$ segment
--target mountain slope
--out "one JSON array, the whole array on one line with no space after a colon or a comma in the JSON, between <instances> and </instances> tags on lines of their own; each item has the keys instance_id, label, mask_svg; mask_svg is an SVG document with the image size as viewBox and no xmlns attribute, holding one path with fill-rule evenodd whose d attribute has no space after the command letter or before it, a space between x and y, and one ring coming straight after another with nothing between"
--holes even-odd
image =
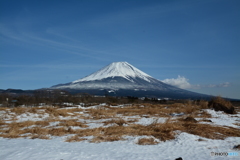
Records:
<instances>
[{"instance_id":1,"label":"mountain slope","mask_svg":"<svg viewBox=\"0 0 240 160\"><path fill-rule=\"evenodd\" d=\"M51 89L56 89L67 90L71 92L77 93L82 92L93 94L101 95L105 95L106 93L110 93L117 96L136 96L140 97L144 96L151 97L157 97L162 98L160 97L177 98L192 98L196 99L209 97L209 96L192 92L175 87L164 83L152 77L126 62L114 62L92 74L83 78L69 83L56 85L51 87Z\"/></svg>"},{"instance_id":2,"label":"mountain slope","mask_svg":"<svg viewBox=\"0 0 240 160\"><path fill-rule=\"evenodd\" d=\"M51 88L60 89L116 89L142 89L146 90L149 89L154 90L158 89L163 90L179 90L179 88L173 87L155 79L149 75L143 72L126 62L113 62L113 63L88 76L83 78L66 84L62 84L54 86Z\"/></svg>"}]
</instances>

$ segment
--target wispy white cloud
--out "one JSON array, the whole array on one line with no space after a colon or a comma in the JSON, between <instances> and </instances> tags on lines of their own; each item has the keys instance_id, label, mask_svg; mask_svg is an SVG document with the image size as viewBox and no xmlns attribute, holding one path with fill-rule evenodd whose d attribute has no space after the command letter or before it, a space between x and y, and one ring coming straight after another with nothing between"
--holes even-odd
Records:
<instances>
[{"instance_id":1,"label":"wispy white cloud","mask_svg":"<svg viewBox=\"0 0 240 160\"><path fill-rule=\"evenodd\" d=\"M80 56L98 60L106 61L108 58L113 56L124 57L124 55L113 54L115 53L113 52L105 51L104 49L100 49L95 47L89 46L84 45L84 42L82 42L76 39L55 32L51 29L46 29L46 31L38 32L34 33L30 31L24 30L19 30L8 28L7 26L0 23L0 39L3 41L14 44L15 45L21 45L22 42L23 43L28 44L35 45L39 47L47 47L53 49L57 51L62 51L63 53L70 54L78 55ZM16 43L16 41L21 42L21 43ZM99 56L100 53L103 56ZM53 37L57 37L58 38L53 38Z\"/></svg>"},{"instance_id":2,"label":"wispy white cloud","mask_svg":"<svg viewBox=\"0 0 240 160\"><path fill-rule=\"evenodd\" d=\"M191 88L193 86L187 81L189 81L188 79L182 76L178 75L178 76L175 80L174 78L162 80L162 82L175 86L183 89Z\"/></svg>"},{"instance_id":3,"label":"wispy white cloud","mask_svg":"<svg viewBox=\"0 0 240 160\"><path fill-rule=\"evenodd\" d=\"M187 69L191 68L202 69L207 69L211 68L211 69L215 68L217 69L222 68L226 69L227 68L236 68L236 66L232 65L226 65L222 64L214 65L196 65L180 64L170 64L172 65L165 64L161 64L157 65L153 64L141 64L137 66L140 67L148 68L153 69L157 69L161 68L159 69L166 68L180 68Z\"/></svg>"},{"instance_id":4,"label":"wispy white cloud","mask_svg":"<svg viewBox=\"0 0 240 160\"><path fill-rule=\"evenodd\" d=\"M189 79L188 79L183 76L178 75L178 76L179 77L175 78L160 80L163 82L170 85L178 87L184 89L192 89L209 88L214 88L229 87L230 85L230 83L228 82L226 82L218 84L209 84L205 85L195 84L191 84L189 83Z\"/></svg>"},{"instance_id":5,"label":"wispy white cloud","mask_svg":"<svg viewBox=\"0 0 240 160\"><path fill-rule=\"evenodd\" d=\"M224 87L229 87L230 85L230 83L228 82L223 82L225 83L215 84L210 84L203 87L209 88L213 88Z\"/></svg>"},{"instance_id":6,"label":"wispy white cloud","mask_svg":"<svg viewBox=\"0 0 240 160\"><path fill-rule=\"evenodd\" d=\"M102 66L92 64L86 65L88 64L40 64L30 65L32 64L26 65L16 64L12 65L4 64L0 64L0 67L3 68L34 68L51 69L80 69L95 68L97 69L98 68Z\"/></svg>"},{"instance_id":7,"label":"wispy white cloud","mask_svg":"<svg viewBox=\"0 0 240 160\"><path fill-rule=\"evenodd\" d=\"M117 10L113 12L110 14L100 14L100 15L85 22L86 25L95 26L105 26L111 24L122 24L124 23L133 24L141 22L143 20L155 17L159 17L160 14L162 18L163 17L169 13L171 13L174 11L184 10L189 7L191 7L192 6L188 4L190 3L175 3L167 4L159 3L150 4L142 6L141 5L122 10Z\"/></svg>"}]
</instances>

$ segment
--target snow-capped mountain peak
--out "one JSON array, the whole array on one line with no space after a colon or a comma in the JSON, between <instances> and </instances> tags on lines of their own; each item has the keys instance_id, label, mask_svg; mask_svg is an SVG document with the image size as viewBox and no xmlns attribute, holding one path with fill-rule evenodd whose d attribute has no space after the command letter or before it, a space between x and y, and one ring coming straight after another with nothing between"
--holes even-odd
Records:
<instances>
[{"instance_id":1,"label":"snow-capped mountain peak","mask_svg":"<svg viewBox=\"0 0 240 160\"><path fill-rule=\"evenodd\" d=\"M146 81L150 82L151 76L145 73L138 69L126 62L114 62L96 72L88 76L78 80L72 82L72 83L76 83L86 81L103 80L101 79L107 78L122 77L132 82L134 81L132 79L136 78L140 78L145 80Z\"/></svg>"},{"instance_id":2,"label":"snow-capped mountain peak","mask_svg":"<svg viewBox=\"0 0 240 160\"><path fill-rule=\"evenodd\" d=\"M65 90L72 93L88 93L92 95L99 95L101 96L109 94L115 96L130 96L143 97L178 98L185 98L189 99L193 98L195 99L210 98L210 96L205 95L192 92L175 87L164 83L154 78L143 72L126 62L113 62L107 66L83 78L69 83L55 85L49 88L52 89L56 89Z\"/></svg>"}]
</instances>

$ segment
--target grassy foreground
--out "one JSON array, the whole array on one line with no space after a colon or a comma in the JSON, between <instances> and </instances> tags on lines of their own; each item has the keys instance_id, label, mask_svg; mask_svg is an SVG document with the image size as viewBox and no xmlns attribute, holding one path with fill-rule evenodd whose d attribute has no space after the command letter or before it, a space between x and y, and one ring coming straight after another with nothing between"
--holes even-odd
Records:
<instances>
[{"instance_id":1,"label":"grassy foreground","mask_svg":"<svg viewBox=\"0 0 240 160\"><path fill-rule=\"evenodd\" d=\"M208 102L202 101L195 103L189 101L185 103L165 104L136 104L112 106L110 105L97 105L93 107L66 107L64 108L48 106L40 107L26 107L4 108L0 108L0 137L9 138L21 138L19 137L34 139L50 139L54 136L65 136L65 141L67 142L88 141L94 143L123 140L128 136L147 136L139 139L137 144L142 145L158 144L160 142L174 139L179 132L185 132L206 138L215 139L224 139L227 137L240 137L240 122L237 121L233 123L236 127L220 125L216 125L211 121L212 115L207 112L209 110ZM229 117L239 117L239 107L235 107L237 114L229 115ZM152 122L146 124L142 123L142 120L147 120Z\"/></svg>"}]
</instances>

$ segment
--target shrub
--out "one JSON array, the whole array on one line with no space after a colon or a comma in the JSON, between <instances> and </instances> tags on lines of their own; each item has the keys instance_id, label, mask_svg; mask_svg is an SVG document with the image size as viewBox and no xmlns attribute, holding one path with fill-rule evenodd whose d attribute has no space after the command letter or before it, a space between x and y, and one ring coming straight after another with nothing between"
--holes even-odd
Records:
<instances>
[{"instance_id":1,"label":"shrub","mask_svg":"<svg viewBox=\"0 0 240 160\"><path fill-rule=\"evenodd\" d=\"M232 103L220 97L216 97L214 98L210 101L208 105L216 111L224 111L226 113L230 114L234 114L235 112L235 110L232 104L230 104Z\"/></svg>"}]
</instances>

